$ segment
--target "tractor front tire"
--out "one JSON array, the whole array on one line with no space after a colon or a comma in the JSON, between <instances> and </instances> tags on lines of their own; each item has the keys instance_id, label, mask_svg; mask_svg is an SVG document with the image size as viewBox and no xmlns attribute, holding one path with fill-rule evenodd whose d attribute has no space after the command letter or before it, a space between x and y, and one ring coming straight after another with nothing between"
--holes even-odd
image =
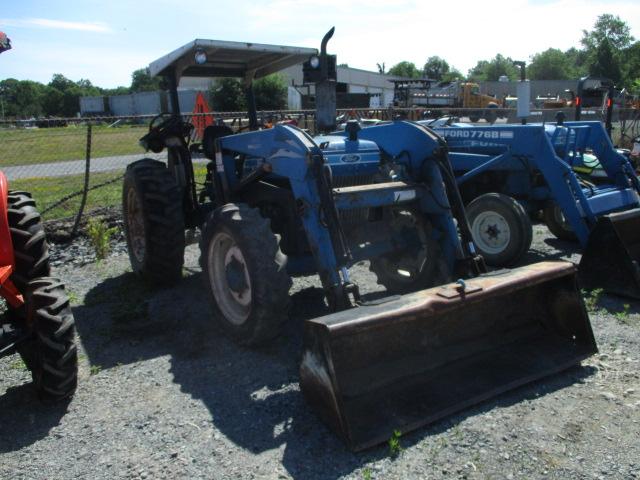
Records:
<instances>
[{"instance_id":1,"label":"tractor front tire","mask_svg":"<svg viewBox=\"0 0 640 480\"><path fill-rule=\"evenodd\" d=\"M505 267L514 265L529 249L532 239L532 226L529 218L521 204L511 197L498 193L487 193L476 198L467 206L466 211L474 242L487 265L495 267Z\"/></svg>"},{"instance_id":2,"label":"tractor front tire","mask_svg":"<svg viewBox=\"0 0 640 480\"><path fill-rule=\"evenodd\" d=\"M201 260L204 278L214 312L214 318L225 331L240 344L254 346L263 344L277 336L283 323L287 320L290 303L289 292L292 282L286 270L287 258L280 249L279 236L272 232L269 220L263 217L258 210L243 204L227 204L213 211L204 226L201 242Z\"/></svg>"},{"instance_id":3,"label":"tractor front tire","mask_svg":"<svg viewBox=\"0 0 640 480\"><path fill-rule=\"evenodd\" d=\"M175 284L181 279L184 260L185 240L185 226L181 190L164 163L150 159L144 159L133 163L127 167L123 185L123 205L124 227L130 261L133 271L152 283L163 285Z\"/></svg>"},{"instance_id":4,"label":"tractor front tire","mask_svg":"<svg viewBox=\"0 0 640 480\"><path fill-rule=\"evenodd\" d=\"M12 282L21 292L26 288L30 280L37 277L48 276L50 272L48 245L41 217L36 208L36 203L27 192L11 191L8 194L8 206L7 213L14 255L15 269L11 277Z\"/></svg>"},{"instance_id":5,"label":"tractor front tire","mask_svg":"<svg viewBox=\"0 0 640 480\"><path fill-rule=\"evenodd\" d=\"M42 277L29 281L25 291L25 310L18 315L26 315L25 323L33 338L19 346L18 350L31 374L38 394L42 400L59 400L72 396L76 389L78 368L74 318L63 285L57 278Z\"/></svg>"},{"instance_id":6,"label":"tractor front tire","mask_svg":"<svg viewBox=\"0 0 640 480\"><path fill-rule=\"evenodd\" d=\"M554 204L546 207L543 211L543 220L553 235L557 238L561 240L571 241L576 242L577 238L570 224L566 220L560 207Z\"/></svg>"}]
</instances>

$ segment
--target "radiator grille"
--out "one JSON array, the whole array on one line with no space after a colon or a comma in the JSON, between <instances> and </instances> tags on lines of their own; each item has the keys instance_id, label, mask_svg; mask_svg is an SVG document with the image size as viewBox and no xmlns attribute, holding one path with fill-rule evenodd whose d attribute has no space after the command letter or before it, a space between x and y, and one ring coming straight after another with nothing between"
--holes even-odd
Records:
<instances>
[{"instance_id":1,"label":"radiator grille","mask_svg":"<svg viewBox=\"0 0 640 480\"><path fill-rule=\"evenodd\" d=\"M349 231L366 222L368 217L368 209L366 208L343 210L339 212L341 225L349 237ZM360 175L333 177L332 182L334 188L349 187L376 183L374 180L377 175L368 174L366 175Z\"/></svg>"}]
</instances>

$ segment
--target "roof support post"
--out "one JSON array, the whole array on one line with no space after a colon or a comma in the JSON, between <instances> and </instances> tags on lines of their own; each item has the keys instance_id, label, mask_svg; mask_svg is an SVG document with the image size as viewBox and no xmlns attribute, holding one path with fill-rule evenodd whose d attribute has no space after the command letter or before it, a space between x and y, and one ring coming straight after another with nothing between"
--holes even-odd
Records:
<instances>
[{"instance_id":1,"label":"roof support post","mask_svg":"<svg viewBox=\"0 0 640 480\"><path fill-rule=\"evenodd\" d=\"M169 95L172 112L174 116L178 116L181 114L180 109L176 78L175 69L173 69L165 75L168 85Z\"/></svg>"}]
</instances>

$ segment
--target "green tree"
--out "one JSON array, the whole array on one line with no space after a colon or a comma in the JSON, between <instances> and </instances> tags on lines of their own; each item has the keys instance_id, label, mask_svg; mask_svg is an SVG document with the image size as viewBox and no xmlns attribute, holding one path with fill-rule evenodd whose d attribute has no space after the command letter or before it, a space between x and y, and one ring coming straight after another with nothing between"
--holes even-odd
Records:
<instances>
[{"instance_id":1,"label":"green tree","mask_svg":"<svg viewBox=\"0 0 640 480\"><path fill-rule=\"evenodd\" d=\"M42 98L42 106L44 115L49 116L60 116L63 108L63 93L56 88L49 85L45 85L44 88L44 92Z\"/></svg>"},{"instance_id":2,"label":"green tree","mask_svg":"<svg viewBox=\"0 0 640 480\"><path fill-rule=\"evenodd\" d=\"M132 80L130 90L132 92L156 91L161 89L161 79L158 77L151 77L151 76L147 68L144 68L136 70L132 73Z\"/></svg>"},{"instance_id":3,"label":"green tree","mask_svg":"<svg viewBox=\"0 0 640 480\"><path fill-rule=\"evenodd\" d=\"M607 39L614 50L621 50L629 47L635 38L630 34L630 29L626 22L616 15L606 14L602 14L597 19L591 31L583 30L583 37L581 43L587 51L594 52L603 41Z\"/></svg>"},{"instance_id":4,"label":"green tree","mask_svg":"<svg viewBox=\"0 0 640 480\"><path fill-rule=\"evenodd\" d=\"M48 85L62 92L66 91L74 86L74 82L63 75L64 74L57 73L53 75L51 80Z\"/></svg>"},{"instance_id":5,"label":"green tree","mask_svg":"<svg viewBox=\"0 0 640 480\"><path fill-rule=\"evenodd\" d=\"M550 48L542 52L533 55L527 69L528 77L533 80L561 80L575 78L576 67L572 62L571 58L566 55L560 49Z\"/></svg>"},{"instance_id":6,"label":"green tree","mask_svg":"<svg viewBox=\"0 0 640 480\"><path fill-rule=\"evenodd\" d=\"M438 80L442 80L445 75L449 73L451 69L449 64L445 60L438 56L430 56L427 60L423 67L423 75L428 78Z\"/></svg>"},{"instance_id":7,"label":"green tree","mask_svg":"<svg viewBox=\"0 0 640 480\"><path fill-rule=\"evenodd\" d=\"M414 63L406 61L402 61L390 68L387 73L390 75L393 75L406 78L420 78L421 75L420 72Z\"/></svg>"},{"instance_id":8,"label":"green tree","mask_svg":"<svg viewBox=\"0 0 640 480\"><path fill-rule=\"evenodd\" d=\"M625 86L636 94L640 94L640 41L636 41L632 46L625 50L623 57L626 61L623 73Z\"/></svg>"},{"instance_id":9,"label":"green tree","mask_svg":"<svg viewBox=\"0 0 640 480\"><path fill-rule=\"evenodd\" d=\"M245 97L241 82L239 80L232 78L222 78L217 80L211 88L210 95L212 102L212 109L215 111L242 111L246 109Z\"/></svg>"},{"instance_id":10,"label":"green tree","mask_svg":"<svg viewBox=\"0 0 640 480\"><path fill-rule=\"evenodd\" d=\"M260 110L275 110L286 109L287 105L287 86L284 77L280 74L276 73L257 80L253 82L253 86L256 104L256 108Z\"/></svg>"},{"instance_id":11,"label":"green tree","mask_svg":"<svg viewBox=\"0 0 640 480\"><path fill-rule=\"evenodd\" d=\"M591 75L610 78L612 80L617 84L622 80L622 73L619 56L615 54L614 50L609 40L605 38L601 41L596 50L594 59L590 66L590 71Z\"/></svg>"},{"instance_id":12,"label":"green tree","mask_svg":"<svg viewBox=\"0 0 640 480\"><path fill-rule=\"evenodd\" d=\"M121 86L117 86L119 87L111 88L106 88L108 89L102 88L100 90L102 95L108 96L121 95L125 95L131 93L129 87Z\"/></svg>"},{"instance_id":13,"label":"green tree","mask_svg":"<svg viewBox=\"0 0 640 480\"><path fill-rule=\"evenodd\" d=\"M518 79L518 69L513 64L513 60L509 57L505 57L498 53L492 60L480 60L469 72L469 78L479 81L482 80L493 81L497 81L501 76L505 75L510 79Z\"/></svg>"},{"instance_id":14,"label":"green tree","mask_svg":"<svg viewBox=\"0 0 640 480\"><path fill-rule=\"evenodd\" d=\"M27 80L21 81L14 79L7 79L0 82L0 95L2 98L2 107L4 111L4 115L8 117L27 118L41 115L42 111L41 100L43 92L43 85L37 82Z\"/></svg>"},{"instance_id":15,"label":"green tree","mask_svg":"<svg viewBox=\"0 0 640 480\"><path fill-rule=\"evenodd\" d=\"M13 78L9 78L4 80L0 81L0 100L2 109L0 111L1 114L6 117L14 117L18 115L16 104L16 91L19 80Z\"/></svg>"},{"instance_id":16,"label":"green tree","mask_svg":"<svg viewBox=\"0 0 640 480\"><path fill-rule=\"evenodd\" d=\"M576 77L582 77L588 74L588 53L584 50L580 50L574 47L572 47L564 52L564 54L570 64L573 65L574 75Z\"/></svg>"},{"instance_id":17,"label":"green tree","mask_svg":"<svg viewBox=\"0 0 640 480\"><path fill-rule=\"evenodd\" d=\"M462 80L464 79L464 76L460 71L453 67L451 67L450 71L444 74L442 78L442 81L448 82Z\"/></svg>"},{"instance_id":18,"label":"green tree","mask_svg":"<svg viewBox=\"0 0 640 480\"><path fill-rule=\"evenodd\" d=\"M628 75L628 59L624 54L631 46L634 39L626 22L619 17L609 14L603 14L598 17L591 31L583 30L583 36L581 40L590 74L602 76L610 78L619 84L631 81Z\"/></svg>"},{"instance_id":19,"label":"green tree","mask_svg":"<svg viewBox=\"0 0 640 480\"><path fill-rule=\"evenodd\" d=\"M99 89L93 86L89 80L82 79L77 82L72 81L61 74L54 74L45 91L46 98L43 102L47 115L53 116L74 117L80 110L79 98L84 95L100 95Z\"/></svg>"}]
</instances>

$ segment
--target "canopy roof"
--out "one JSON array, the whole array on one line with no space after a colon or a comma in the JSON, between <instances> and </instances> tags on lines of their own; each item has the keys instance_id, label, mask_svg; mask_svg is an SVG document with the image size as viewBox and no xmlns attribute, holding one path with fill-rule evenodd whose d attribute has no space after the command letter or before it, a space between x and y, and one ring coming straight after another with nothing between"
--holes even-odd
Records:
<instances>
[{"instance_id":1,"label":"canopy roof","mask_svg":"<svg viewBox=\"0 0 640 480\"><path fill-rule=\"evenodd\" d=\"M177 83L182 76L199 77L237 77L249 79L257 79L286 68L306 61L310 56L319 54L316 49L287 46L225 41L218 40L196 39L151 63L148 68L152 76L169 74L171 70L175 69ZM195 62L195 53L199 50L206 52L207 60L204 64L200 65Z\"/></svg>"}]
</instances>

